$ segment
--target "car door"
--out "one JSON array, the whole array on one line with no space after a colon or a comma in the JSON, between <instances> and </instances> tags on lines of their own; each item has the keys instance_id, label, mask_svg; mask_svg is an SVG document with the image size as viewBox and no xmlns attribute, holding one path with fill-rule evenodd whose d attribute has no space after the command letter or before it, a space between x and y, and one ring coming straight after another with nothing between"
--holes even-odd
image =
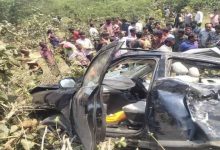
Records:
<instances>
[{"instance_id":1,"label":"car door","mask_svg":"<svg viewBox=\"0 0 220 150\"><path fill-rule=\"evenodd\" d=\"M104 139L105 135L105 111L104 106L100 98L100 91L102 80L103 82L104 75L114 56L117 50L121 47L122 43L114 42L101 50L91 63L84 76L83 81L81 87L76 94L73 99L71 106L70 118L72 126L73 127L81 142L86 150L91 150L95 149L97 143Z\"/></svg>"}]
</instances>

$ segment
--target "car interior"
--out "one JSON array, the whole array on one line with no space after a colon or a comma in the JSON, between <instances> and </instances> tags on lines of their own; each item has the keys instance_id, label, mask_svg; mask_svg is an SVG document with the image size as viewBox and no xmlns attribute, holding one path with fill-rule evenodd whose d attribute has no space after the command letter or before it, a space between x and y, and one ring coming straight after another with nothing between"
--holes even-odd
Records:
<instances>
[{"instance_id":1,"label":"car interior","mask_svg":"<svg viewBox=\"0 0 220 150\"><path fill-rule=\"evenodd\" d=\"M152 59L147 60L143 60L137 59L138 60L125 59L116 64L113 64L107 72L104 78L101 95L104 103L106 105L107 113L106 121L107 125L107 130L109 129L118 131L127 129L128 130L138 130L142 128L145 122L144 120L146 104L148 89L150 85L154 71L156 63L156 61Z\"/></svg>"},{"instance_id":2,"label":"car interior","mask_svg":"<svg viewBox=\"0 0 220 150\"><path fill-rule=\"evenodd\" d=\"M171 69L170 76L173 78L179 79L185 82L202 84L207 85L219 85L220 83L220 69L219 65L202 62L198 62L189 60L173 60L171 67L172 67Z\"/></svg>"}]
</instances>

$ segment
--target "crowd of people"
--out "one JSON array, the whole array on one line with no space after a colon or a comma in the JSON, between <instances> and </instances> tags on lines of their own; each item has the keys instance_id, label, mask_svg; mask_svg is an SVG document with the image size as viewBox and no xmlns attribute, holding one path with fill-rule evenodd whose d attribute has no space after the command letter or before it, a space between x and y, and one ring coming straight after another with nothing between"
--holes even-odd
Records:
<instances>
[{"instance_id":1,"label":"crowd of people","mask_svg":"<svg viewBox=\"0 0 220 150\"><path fill-rule=\"evenodd\" d=\"M137 20L129 22L125 19L115 18L107 19L104 23L99 25L99 27L95 27L95 24L91 22L90 25L89 31L80 31L76 29L70 28L69 31L71 33L71 37L66 40L62 40L56 36L52 30L48 30L47 35L50 43L54 49L60 47L62 48L64 57L69 61L74 60L78 62L82 66L88 66L95 52L99 51L102 47L114 41L118 41L123 42L122 48L144 49L149 51L153 50L169 52L183 52L192 49L201 48L216 47L220 47L220 16L219 12L216 8L211 15L210 13L210 21L206 22L203 22L204 19L203 12L195 8L195 12L193 13L187 11L183 13L177 13L175 17L175 22L169 22L165 24L159 21L152 17L147 18L145 24L140 21L142 20ZM54 62L50 60L52 52L45 52L50 51L46 44L41 42L40 44L42 57L49 60L52 64ZM165 18L169 17L169 9L165 9ZM205 23L204 28L202 28L202 23Z\"/></svg>"}]
</instances>

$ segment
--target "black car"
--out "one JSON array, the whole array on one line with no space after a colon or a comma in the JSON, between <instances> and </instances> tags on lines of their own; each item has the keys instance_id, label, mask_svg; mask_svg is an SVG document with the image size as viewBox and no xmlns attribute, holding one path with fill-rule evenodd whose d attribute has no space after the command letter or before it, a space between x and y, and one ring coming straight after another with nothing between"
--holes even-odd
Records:
<instances>
[{"instance_id":1,"label":"black car","mask_svg":"<svg viewBox=\"0 0 220 150\"><path fill-rule=\"evenodd\" d=\"M153 51L149 51L138 49L121 49L123 43L115 42L101 49L89 66L82 80L74 81L71 79L63 79L58 86L39 86L32 90L33 100L34 104L39 107L47 109L52 108L56 110L57 114L49 115L43 122L46 124L50 124L53 117L60 115L62 122L60 126L71 136L77 135L86 150L94 150L98 143L108 137L126 137L127 141L130 146L152 149L160 149L161 146L167 149L212 149L220 149L220 67L220 59L216 57L198 54L177 53Z\"/></svg>"}]
</instances>

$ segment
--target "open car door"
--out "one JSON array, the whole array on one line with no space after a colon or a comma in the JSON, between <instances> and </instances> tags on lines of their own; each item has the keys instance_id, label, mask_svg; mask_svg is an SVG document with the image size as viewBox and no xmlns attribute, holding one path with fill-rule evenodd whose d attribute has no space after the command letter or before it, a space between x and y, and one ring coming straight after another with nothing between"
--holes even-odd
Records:
<instances>
[{"instance_id":1,"label":"open car door","mask_svg":"<svg viewBox=\"0 0 220 150\"><path fill-rule=\"evenodd\" d=\"M106 115L104 106L100 98L100 90L103 79L106 72L110 64L116 53L119 49L123 43L114 42L100 50L97 56L94 58L86 72L81 86L77 93L75 95L72 101L71 105L70 118L72 127L80 139L81 142L86 150L95 150L96 144L105 138L105 119Z\"/></svg>"}]
</instances>

